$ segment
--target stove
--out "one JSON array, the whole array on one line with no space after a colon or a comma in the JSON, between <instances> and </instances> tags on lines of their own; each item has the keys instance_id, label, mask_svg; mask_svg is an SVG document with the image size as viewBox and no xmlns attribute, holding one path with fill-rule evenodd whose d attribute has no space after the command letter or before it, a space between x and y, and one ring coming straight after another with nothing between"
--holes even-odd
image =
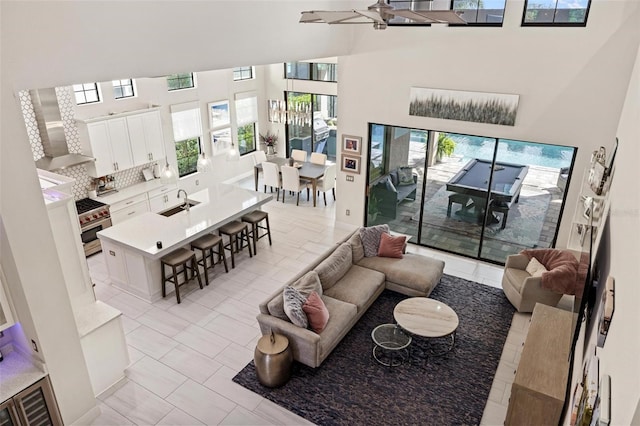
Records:
<instances>
[{"instance_id":1,"label":"stove","mask_svg":"<svg viewBox=\"0 0 640 426\"><path fill-rule=\"evenodd\" d=\"M81 229L81 237L83 244L86 257L102 250L97 234L100 230L110 227L112 223L110 218L109 205L89 198L87 198L76 201L76 209L78 213L79 221Z\"/></svg>"}]
</instances>

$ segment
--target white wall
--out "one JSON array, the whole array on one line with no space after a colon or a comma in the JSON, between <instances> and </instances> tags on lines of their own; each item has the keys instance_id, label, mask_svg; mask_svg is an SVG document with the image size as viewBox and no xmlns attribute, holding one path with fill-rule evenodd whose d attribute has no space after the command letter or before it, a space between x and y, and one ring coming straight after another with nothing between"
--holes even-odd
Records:
<instances>
[{"instance_id":1,"label":"white wall","mask_svg":"<svg viewBox=\"0 0 640 426\"><path fill-rule=\"evenodd\" d=\"M610 237L609 274L615 278L615 311L604 347L600 353L600 374L607 374L611 376L612 415L611 420L612 425L630 424L640 397L640 332L638 328L640 324L640 310L638 306L640 299L640 287L637 282L640 275L640 264L637 259L640 252L640 192L637 185L640 180L640 170L637 163L640 158L640 67L640 49L636 57L635 66L617 131L619 146L615 162L615 169L611 189L611 208L609 222Z\"/></svg>"},{"instance_id":2,"label":"white wall","mask_svg":"<svg viewBox=\"0 0 640 426\"><path fill-rule=\"evenodd\" d=\"M483 28L471 27L389 28L384 31L372 31L360 26L355 33L351 55L339 57L339 97L340 106L339 133L362 136L366 141L369 122L484 136L490 136L579 147L576 165L577 175L569 187L568 205L573 206L576 200L582 174L592 151L601 145L613 146L617 124L638 44L637 3L618 1L592 2L587 28L521 28L520 23L523 1L508 1L503 28ZM423 87L514 94L520 95L516 126L504 126L410 116L408 112L410 87ZM338 173L338 189L337 220L357 224L362 223L364 216L363 196L365 181L364 174L357 176L354 183L346 182L344 173ZM570 219L562 221L558 243L561 247L566 241ZM570 218L573 212L572 207L565 210L565 216ZM344 213L348 208L352 212L348 218Z\"/></svg>"}]
</instances>

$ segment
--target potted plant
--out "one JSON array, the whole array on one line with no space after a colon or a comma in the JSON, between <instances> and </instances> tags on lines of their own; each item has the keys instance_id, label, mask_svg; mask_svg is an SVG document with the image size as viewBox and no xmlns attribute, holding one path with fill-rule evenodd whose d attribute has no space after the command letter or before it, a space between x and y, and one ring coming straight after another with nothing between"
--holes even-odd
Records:
<instances>
[{"instance_id":1,"label":"potted plant","mask_svg":"<svg viewBox=\"0 0 640 426\"><path fill-rule=\"evenodd\" d=\"M448 134L444 133L439 133L437 146L436 153L436 160L441 161L445 156L450 157L453 153L455 149L455 142Z\"/></svg>"},{"instance_id":2,"label":"potted plant","mask_svg":"<svg viewBox=\"0 0 640 426\"><path fill-rule=\"evenodd\" d=\"M267 155L273 155L276 153L275 148L277 144L278 140L278 135L274 134L269 131L263 135L260 135L260 139L266 148L266 151Z\"/></svg>"}]
</instances>

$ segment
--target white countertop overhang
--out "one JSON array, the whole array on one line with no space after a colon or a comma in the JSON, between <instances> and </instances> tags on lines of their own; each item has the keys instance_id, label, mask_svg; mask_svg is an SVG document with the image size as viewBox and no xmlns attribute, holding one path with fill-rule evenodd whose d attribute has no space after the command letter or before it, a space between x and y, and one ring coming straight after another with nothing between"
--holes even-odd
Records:
<instances>
[{"instance_id":1,"label":"white countertop overhang","mask_svg":"<svg viewBox=\"0 0 640 426\"><path fill-rule=\"evenodd\" d=\"M124 246L150 259L157 259L209 232L258 208L273 199L272 195L249 190L226 184L219 183L201 191L188 195L188 199L199 203L191 208L169 217L154 213L147 212L128 220L98 232L97 236L102 240L107 240ZM158 241L162 241L162 248L158 249L156 245Z\"/></svg>"}]
</instances>

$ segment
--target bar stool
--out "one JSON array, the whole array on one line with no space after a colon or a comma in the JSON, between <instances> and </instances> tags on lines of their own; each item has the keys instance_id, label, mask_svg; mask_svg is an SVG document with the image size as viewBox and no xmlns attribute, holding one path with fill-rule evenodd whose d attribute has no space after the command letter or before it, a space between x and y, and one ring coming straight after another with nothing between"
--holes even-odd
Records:
<instances>
[{"instance_id":1,"label":"bar stool","mask_svg":"<svg viewBox=\"0 0 640 426\"><path fill-rule=\"evenodd\" d=\"M166 281L174 284L177 301L178 305L181 303L181 299L179 289L180 286L185 284L189 281L187 272L191 270L192 278L196 276L201 290L203 287L199 272L196 256L194 252L185 248L180 248L161 258L162 278L162 294L163 298L166 297ZM169 277L166 276L165 267L168 266L172 268L172 275ZM178 282L178 273L184 273L184 277L185 279L183 283ZM182 266L182 270L177 269Z\"/></svg>"},{"instance_id":2,"label":"bar stool","mask_svg":"<svg viewBox=\"0 0 640 426\"><path fill-rule=\"evenodd\" d=\"M269 245L272 245L269 222L268 213L258 210L256 210L243 216L242 216L241 220L251 225L251 230L249 231L249 235L253 240L253 250L256 255L257 253L257 247L256 249L257 240L266 236L268 236L269 241ZM258 229L262 229L267 231L261 235L258 235ZM258 224L264 219L266 223L266 226Z\"/></svg>"},{"instance_id":3,"label":"bar stool","mask_svg":"<svg viewBox=\"0 0 640 426\"><path fill-rule=\"evenodd\" d=\"M251 244L249 238L248 224L238 221L232 221L221 227L218 230L220 236L227 235L229 236L229 243L224 245L224 249L230 250L232 267L235 268L235 264L234 253L237 253L245 247L244 243L246 242L249 252L250 257L252 257L252 253Z\"/></svg>"},{"instance_id":4,"label":"bar stool","mask_svg":"<svg viewBox=\"0 0 640 426\"><path fill-rule=\"evenodd\" d=\"M205 283L208 287L209 281L207 270L207 258L210 258L210 268L214 268L216 264L223 263L226 271L228 274L228 267L224 250L223 242L221 237L213 234L206 234L191 242L191 248L192 250L196 249L201 251L202 256L200 260L197 260L197 264L203 267ZM218 255L218 260L214 260L214 254Z\"/></svg>"}]
</instances>

